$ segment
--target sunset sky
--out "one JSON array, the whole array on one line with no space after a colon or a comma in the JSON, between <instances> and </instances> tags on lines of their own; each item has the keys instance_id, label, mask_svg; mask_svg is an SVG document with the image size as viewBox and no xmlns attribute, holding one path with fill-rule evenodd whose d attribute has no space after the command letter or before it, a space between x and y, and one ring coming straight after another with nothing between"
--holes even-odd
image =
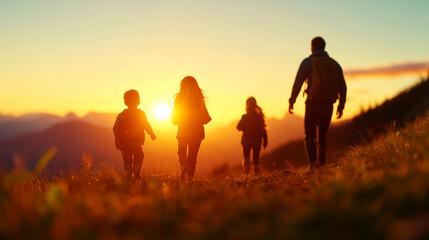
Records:
<instances>
[{"instance_id":1,"label":"sunset sky","mask_svg":"<svg viewBox=\"0 0 429 240\"><path fill-rule=\"evenodd\" d=\"M286 112L294 77L301 61L310 54L310 40L318 34L327 41L326 51L343 66L349 91L344 118L350 118L364 108L379 103L427 75L429 64L429 36L427 16L429 9L429 1L414 0L404 1L375 1L371 0L353 1L321 1L317 0L287 1L224 0L212 1L115 1L99 0L95 1L1 0L0 8L0 113L17 115L32 112L45 112L63 115L72 111L81 116L90 111L105 112L119 112L124 108L122 95L126 90L135 89L141 93L141 109L145 110L151 120L154 107L162 102L171 106L173 95L178 91L180 80L187 75L194 76L209 98L208 109L213 118L213 124L219 126L239 118L244 112L244 104L247 97L254 96L269 117L282 118ZM296 115L304 115L304 99L300 93L295 106Z\"/></svg>"}]
</instances>

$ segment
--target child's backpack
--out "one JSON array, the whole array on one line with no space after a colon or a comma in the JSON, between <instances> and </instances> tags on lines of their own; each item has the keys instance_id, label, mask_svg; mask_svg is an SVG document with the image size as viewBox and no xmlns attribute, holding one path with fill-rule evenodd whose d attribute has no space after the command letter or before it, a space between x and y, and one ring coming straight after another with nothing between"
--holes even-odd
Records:
<instances>
[{"instance_id":1,"label":"child's backpack","mask_svg":"<svg viewBox=\"0 0 429 240\"><path fill-rule=\"evenodd\" d=\"M309 100L325 101L329 101L334 102L338 99L340 78L340 73L336 62L331 58L327 56L314 56L311 58L312 62L312 76L311 80L308 84L307 92Z\"/></svg>"}]
</instances>

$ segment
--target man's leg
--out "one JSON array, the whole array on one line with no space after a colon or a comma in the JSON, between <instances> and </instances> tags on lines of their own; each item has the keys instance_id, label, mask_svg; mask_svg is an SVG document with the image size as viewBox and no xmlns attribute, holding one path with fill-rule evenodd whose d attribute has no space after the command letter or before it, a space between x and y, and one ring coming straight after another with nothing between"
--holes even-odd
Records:
<instances>
[{"instance_id":1,"label":"man's leg","mask_svg":"<svg viewBox=\"0 0 429 240\"><path fill-rule=\"evenodd\" d=\"M188 169L187 158L187 154L188 142L180 139L178 139L178 153L179 161L181 169L181 178L182 180L185 178L187 167Z\"/></svg>"},{"instance_id":2,"label":"man's leg","mask_svg":"<svg viewBox=\"0 0 429 240\"><path fill-rule=\"evenodd\" d=\"M307 104L306 109L304 121L305 133L305 143L307 155L308 160L311 164L316 160L317 152L315 141L316 139L316 128L318 120L317 111L317 107L315 107L311 104Z\"/></svg>"},{"instance_id":3,"label":"man's leg","mask_svg":"<svg viewBox=\"0 0 429 240\"><path fill-rule=\"evenodd\" d=\"M201 140L197 140L195 141L191 141L189 145L189 150L187 160L189 167L187 172L189 180L190 179L192 179L194 175L196 167L197 157L201 143Z\"/></svg>"},{"instance_id":4,"label":"man's leg","mask_svg":"<svg viewBox=\"0 0 429 240\"><path fill-rule=\"evenodd\" d=\"M140 174L144 157L143 151L142 150L142 146L139 145L134 147L134 153L133 151L134 156L133 171L134 177L136 178L140 178L141 176Z\"/></svg>"},{"instance_id":5,"label":"man's leg","mask_svg":"<svg viewBox=\"0 0 429 240\"><path fill-rule=\"evenodd\" d=\"M333 106L334 105L330 104L325 106L321 106L320 110L320 114L318 128L318 150L319 158L321 165L325 164L326 160L327 135L327 134L330 124L332 116L333 108Z\"/></svg>"},{"instance_id":6,"label":"man's leg","mask_svg":"<svg viewBox=\"0 0 429 240\"><path fill-rule=\"evenodd\" d=\"M259 159L261 148L261 144L260 144L253 146L253 159L254 171L255 175L259 175L260 173Z\"/></svg>"},{"instance_id":7,"label":"man's leg","mask_svg":"<svg viewBox=\"0 0 429 240\"><path fill-rule=\"evenodd\" d=\"M244 145L243 146L243 160L242 165L244 173L247 174L249 173L250 165L250 150L251 150L250 146Z\"/></svg>"},{"instance_id":8,"label":"man's leg","mask_svg":"<svg viewBox=\"0 0 429 240\"><path fill-rule=\"evenodd\" d=\"M133 156L132 151L128 148L130 147L125 147L125 148L121 150L121 152L123 159L124 170L126 171L126 176L129 178L131 178L132 174L132 160Z\"/></svg>"}]
</instances>

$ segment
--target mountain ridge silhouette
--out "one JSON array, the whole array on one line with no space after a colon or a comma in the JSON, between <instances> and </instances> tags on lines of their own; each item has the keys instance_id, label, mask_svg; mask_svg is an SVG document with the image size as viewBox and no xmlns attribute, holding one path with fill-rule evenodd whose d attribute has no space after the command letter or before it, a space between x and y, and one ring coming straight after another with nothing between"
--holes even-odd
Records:
<instances>
[{"instance_id":1,"label":"mountain ridge silhouette","mask_svg":"<svg viewBox=\"0 0 429 240\"><path fill-rule=\"evenodd\" d=\"M12 138L7 141L0 143L0 159L7 169L13 168L13 158L18 155L22 158L29 169L33 169L42 155L52 147L56 147L58 152L49 163L46 169L48 173L57 174L61 171L68 171L81 166L82 162L81 158L82 154L87 152L92 154L94 166L99 166L103 164L119 167L121 164L119 151L113 148L96 147L101 146L110 145L113 140L113 134L102 127L92 125L86 122L74 120L57 124L37 133L28 133L18 136ZM113 160L118 158L118 162Z\"/></svg>"},{"instance_id":2,"label":"mountain ridge silhouette","mask_svg":"<svg viewBox=\"0 0 429 240\"><path fill-rule=\"evenodd\" d=\"M102 113L90 112L82 117L78 117L75 113L71 112L62 117L54 114L39 112L35 113L30 113L19 116L4 115L0 115L0 141L4 141L13 137L18 136L22 134L42 131L56 124L73 120L80 120L100 126L111 127L116 119L116 114L110 113Z\"/></svg>"}]
</instances>

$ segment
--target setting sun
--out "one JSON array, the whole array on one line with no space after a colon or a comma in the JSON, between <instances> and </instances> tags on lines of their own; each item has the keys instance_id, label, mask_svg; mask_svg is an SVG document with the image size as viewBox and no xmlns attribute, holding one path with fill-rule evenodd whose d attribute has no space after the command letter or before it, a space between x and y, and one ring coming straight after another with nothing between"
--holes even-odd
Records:
<instances>
[{"instance_id":1,"label":"setting sun","mask_svg":"<svg viewBox=\"0 0 429 240\"><path fill-rule=\"evenodd\" d=\"M155 106L154 110L154 114L157 119L163 120L167 119L170 115L170 108L165 104L159 104Z\"/></svg>"}]
</instances>

